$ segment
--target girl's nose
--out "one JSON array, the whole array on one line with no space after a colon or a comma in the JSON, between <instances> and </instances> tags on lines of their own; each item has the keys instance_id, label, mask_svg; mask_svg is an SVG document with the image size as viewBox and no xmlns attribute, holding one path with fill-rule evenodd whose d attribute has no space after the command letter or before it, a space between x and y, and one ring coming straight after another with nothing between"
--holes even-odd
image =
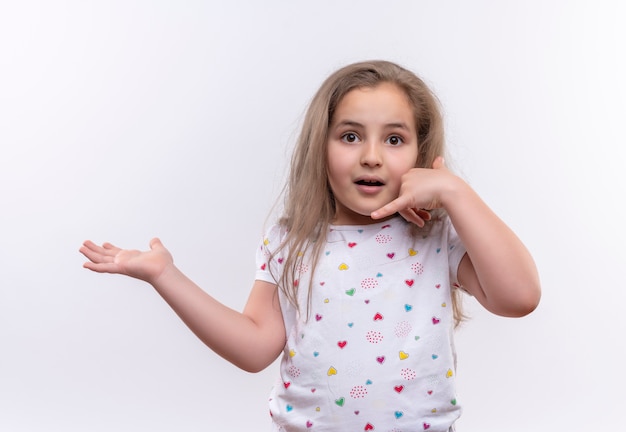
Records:
<instances>
[{"instance_id":1,"label":"girl's nose","mask_svg":"<svg viewBox=\"0 0 626 432\"><path fill-rule=\"evenodd\" d=\"M373 167L382 165L382 158L380 152L380 147L374 142L368 141L363 143L362 150L361 161L361 165L366 166Z\"/></svg>"}]
</instances>

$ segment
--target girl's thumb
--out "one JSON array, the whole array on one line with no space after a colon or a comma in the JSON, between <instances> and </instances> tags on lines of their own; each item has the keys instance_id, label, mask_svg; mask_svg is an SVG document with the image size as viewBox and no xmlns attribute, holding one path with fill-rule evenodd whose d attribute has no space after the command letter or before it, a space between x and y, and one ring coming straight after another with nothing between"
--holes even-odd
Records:
<instances>
[{"instance_id":1,"label":"girl's thumb","mask_svg":"<svg viewBox=\"0 0 626 432\"><path fill-rule=\"evenodd\" d=\"M150 242L150 248L153 249L158 248L162 248L164 247L160 239L158 238L153 238Z\"/></svg>"},{"instance_id":2,"label":"girl's thumb","mask_svg":"<svg viewBox=\"0 0 626 432\"><path fill-rule=\"evenodd\" d=\"M432 168L435 169L440 169L444 167L445 167L445 161L443 157L442 156L438 156L433 162Z\"/></svg>"}]
</instances>

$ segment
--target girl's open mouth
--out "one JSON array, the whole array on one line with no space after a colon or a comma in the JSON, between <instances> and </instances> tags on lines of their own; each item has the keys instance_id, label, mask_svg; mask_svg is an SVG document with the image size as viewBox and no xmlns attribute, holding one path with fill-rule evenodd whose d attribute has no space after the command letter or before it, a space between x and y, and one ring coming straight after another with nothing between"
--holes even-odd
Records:
<instances>
[{"instance_id":1,"label":"girl's open mouth","mask_svg":"<svg viewBox=\"0 0 626 432\"><path fill-rule=\"evenodd\" d=\"M359 180L355 182L357 185L370 186L382 186L385 184L377 180Z\"/></svg>"}]
</instances>

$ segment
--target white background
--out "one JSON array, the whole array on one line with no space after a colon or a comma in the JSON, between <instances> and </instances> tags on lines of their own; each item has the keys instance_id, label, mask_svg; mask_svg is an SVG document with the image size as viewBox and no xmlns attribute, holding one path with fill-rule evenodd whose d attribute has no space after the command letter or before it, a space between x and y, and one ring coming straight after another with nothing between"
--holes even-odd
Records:
<instances>
[{"instance_id":1,"label":"white background","mask_svg":"<svg viewBox=\"0 0 626 432\"><path fill-rule=\"evenodd\" d=\"M624 186L626 91L626 8L621 1L302 1L227 2L175 1L12 1L0 2L0 431L190 431L270 430L266 399L278 365L254 376L239 370L203 347L148 285L119 276L99 275L84 270L77 250L83 240L110 241L130 248L146 248L151 237L160 236L182 270L218 299L240 310L253 281L255 248L282 184L288 159L306 104L323 79L336 68L357 60L380 58L396 61L419 73L440 96L445 112L449 146L454 167L522 238L536 258L543 284L543 302L533 315L516 321L492 316L469 299L466 306L474 318L458 332L460 397L466 407L458 431L551 431L622 430L626 380L624 372L625 236Z\"/></svg>"}]
</instances>

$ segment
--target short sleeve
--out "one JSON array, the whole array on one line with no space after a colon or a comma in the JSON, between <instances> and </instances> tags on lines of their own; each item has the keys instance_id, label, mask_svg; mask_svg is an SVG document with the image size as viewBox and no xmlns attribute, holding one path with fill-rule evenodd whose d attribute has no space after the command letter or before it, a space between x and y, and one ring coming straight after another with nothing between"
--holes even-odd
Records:
<instances>
[{"instance_id":1,"label":"short sleeve","mask_svg":"<svg viewBox=\"0 0 626 432\"><path fill-rule=\"evenodd\" d=\"M448 262L449 262L450 280L453 285L460 286L458 279L458 268L461 261L466 252L466 250L449 218L446 218L447 232Z\"/></svg>"},{"instance_id":2,"label":"short sleeve","mask_svg":"<svg viewBox=\"0 0 626 432\"><path fill-rule=\"evenodd\" d=\"M285 228L279 225L273 225L265 234L261 240L256 253L256 270L255 279L267 282L274 284L278 284L282 271L283 253L273 256L272 255L279 247L284 239L286 232Z\"/></svg>"}]
</instances>

